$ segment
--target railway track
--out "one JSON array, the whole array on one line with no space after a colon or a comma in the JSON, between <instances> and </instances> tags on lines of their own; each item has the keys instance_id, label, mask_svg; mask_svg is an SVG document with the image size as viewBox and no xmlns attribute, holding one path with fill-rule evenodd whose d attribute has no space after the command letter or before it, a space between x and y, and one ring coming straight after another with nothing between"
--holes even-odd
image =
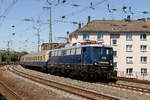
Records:
<instances>
[{"instance_id":1,"label":"railway track","mask_svg":"<svg viewBox=\"0 0 150 100\"><path fill-rule=\"evenodd\" d=\"M25 100L23 98L19 96L16 92L9 88L4 82L0 80L0 88L4 93L5 91L5 94L6 98L5 96L6 99L3 98L2 100L7 100L5 99L10 100Z\"/></svg>"},{"instance_id":2,"label":"railway track","mask_svg":"<svg viewBox=\"0 0 150 100\"><path fill-rule=\"evenodd\" d=\"M107 84L103 83L97 83L100 84L107 86L115 87L116 88L125 89L138 92L143 93L145 93L150 94L150 89L138 87L136 86L127 85L118 83L105 83Z\"/></svg>"},{"instance_id":3,"label":"railway track","mask_svg":"<svg viewBox=\"0 0 150 100\"><path fill-rule=\"evenodd\" d=\"M33 76L29 74L19 71L14 68L8 70L10 70L10 71L20 76L31 80L47 86L48 86L64 91L78 96L81 97L92 100L120 100L120 98L113 96L100 93L93 90L90 90L83 88L75 86L73 86L59 82L58 82L51 80L46 80L42 78L35 76Z\"/></svg>"}]
</instances>

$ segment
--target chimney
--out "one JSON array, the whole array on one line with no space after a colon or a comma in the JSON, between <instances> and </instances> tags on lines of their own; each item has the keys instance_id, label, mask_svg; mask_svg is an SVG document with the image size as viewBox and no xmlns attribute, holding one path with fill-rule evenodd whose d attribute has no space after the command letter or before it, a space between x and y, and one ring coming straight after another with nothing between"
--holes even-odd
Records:
<instances>
[{"instance_id":1,"label":"chimney","mask_svg":"<svg viewBox=\"0 0 150 100\"><path fill-rule=\"evenodd\" d=\"M81 23L78 24L78 29L81 29Z\"/></svg>"},{"instance_id":2,"label":"chimney","mask_svg":"<svg viewBox=\"0 0 150 100\"><path fill-rule=\"evenodd\" d=\"M89 17L88 15L88 23L90 23L91 19L90 15Z\"/></svg>"},{"instance_id":3,"label":"chimney","mask_svg":"<svg viewBox=\"0 0 150 100\"><path fill-rule=\"evenodd\" d=\"M69 31L67 31L67 43L69 43Z\"/></svg>"}]
</instances>

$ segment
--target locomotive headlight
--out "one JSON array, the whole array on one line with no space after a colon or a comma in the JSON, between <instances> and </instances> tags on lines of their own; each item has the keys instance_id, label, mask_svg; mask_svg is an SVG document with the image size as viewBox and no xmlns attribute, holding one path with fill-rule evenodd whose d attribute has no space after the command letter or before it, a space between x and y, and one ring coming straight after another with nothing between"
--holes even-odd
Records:
<instances>
[{"instance_id":1,"label":"locomotive headlight","mask_svg":"<svg viewBox=\"0 0 150 100\"><path fill-rule=\"evenodd\" d=\"M110 60L110 64L112 67L113 63L112 60Z\"/></svg>"},{"instance_id":2,"label":"locomotive headlight","mask_svg":"<svg viewBox=\"0 0 150 100\"><path fill-rule=\"evenodd\" d=\"M95 62L94 61L94 65L97 65L99 63Z\"/></svg>"},{"instance_id":3,"label":"locomotive headlight","mask_svg":"<svg viewBox=\"0 0 150 100\"><path fill-rule=\"evenodd\" d=\"M114 64L110 63L111 66Z\"/></svg>"}]
</instances>

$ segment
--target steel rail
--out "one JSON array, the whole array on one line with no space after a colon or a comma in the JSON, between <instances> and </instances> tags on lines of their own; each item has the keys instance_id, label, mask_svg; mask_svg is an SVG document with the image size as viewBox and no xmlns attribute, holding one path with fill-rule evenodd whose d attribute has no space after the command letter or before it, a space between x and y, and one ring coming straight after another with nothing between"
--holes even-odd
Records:
<instances>
[{"instance_id":1,"label":"steel rail","mask_svg":"<svg viewBox=\"0 0 150 100\"><path fill-rule=\"evenodd\" d=\"M150 89L140 87L136 86L127 85L118 83L99 83L97 84L101 84L105 86L109 86L122 89L125 89L138 92L146 93L150 94Z\"/></svg>"},{"instance_id":2,"label":"steel rail","mask_svg":"<svg viewBox=\"0 0 150 100\"><path fill-rule=\"evenodd\" d=\"M72 94L74 94L78 96L92 100L119 100L123 98L116 97L111 95L110 95L102 93L99 93L95 91L86 89L84 88L79 87L75 86L72 86L64 83L53 81L55 80L46 80L42 78L28 74L24 72L19 71L14 68L11 70L9 68L10 71L18 75L26 78L39 83L47 86L53 87L60 90L68 92Z\"/></svg>"},{"instance_id":3,"label":"steel rail","mask_svg":"<svg viewBox=\"0 0 150 100\"><path fill-rule=\"evenodd\" d=\"M118 83L111 83L107 85L115 87L117 87L125 89L128 89L134 91L132 90L139 92L147 93L150 94L150 89L138 87L136 86L127 85Z\"/></svg>"},{"instance_id":4,"label":"steel rail","mask_svg":"<svg viewBox=\"0 0 150 100\"><path fill-rule=\"evenodd\" d=\"M14 96L16 99L17 100L25 100L14 91L7 86L4 82L0 80L1 87L2 85L6 91L10 94Z\"/></svg>"}]
</instances>

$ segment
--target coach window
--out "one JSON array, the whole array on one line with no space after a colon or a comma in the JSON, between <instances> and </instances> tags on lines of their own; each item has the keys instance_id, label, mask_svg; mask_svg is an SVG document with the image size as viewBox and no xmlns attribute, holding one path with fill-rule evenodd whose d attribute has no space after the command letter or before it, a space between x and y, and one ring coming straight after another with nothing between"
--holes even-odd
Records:
<instances>
[{"instance_id":1,"label":"coach window","mask_svg":"<svg viewBox=\"0 0 150 100\"><path fill-rule=\"evenodd\" d=\"M58 52L57 50L55 56L58 56Z\"/></svg>"},{"instance_id":2,"label":"coach window","mask_svg":"<svg viewBox=\"0 0 150 100\"><path fill-rule=\"evenodd\" d=\"M61 56L61 51L59 50L58 52L58 56Z\"/></svg>"},{"instance_id":3,"label":"coach window","mask_svg":"<svg viewBox=\"0 0 150 100\"><path fill-rule=\"evenodd\" d=\"M41 62L43 60L41 55Z\"/></svg>"},{"instance_id":4,"label":"coach window","mask_svg":"<svg viewBox=\"0 0 150 100\"><path fill-rule=\"evenodd\" d=\"M54 56L54 50L52 53L52 56Z\"/></svg>"}]
</instances>

